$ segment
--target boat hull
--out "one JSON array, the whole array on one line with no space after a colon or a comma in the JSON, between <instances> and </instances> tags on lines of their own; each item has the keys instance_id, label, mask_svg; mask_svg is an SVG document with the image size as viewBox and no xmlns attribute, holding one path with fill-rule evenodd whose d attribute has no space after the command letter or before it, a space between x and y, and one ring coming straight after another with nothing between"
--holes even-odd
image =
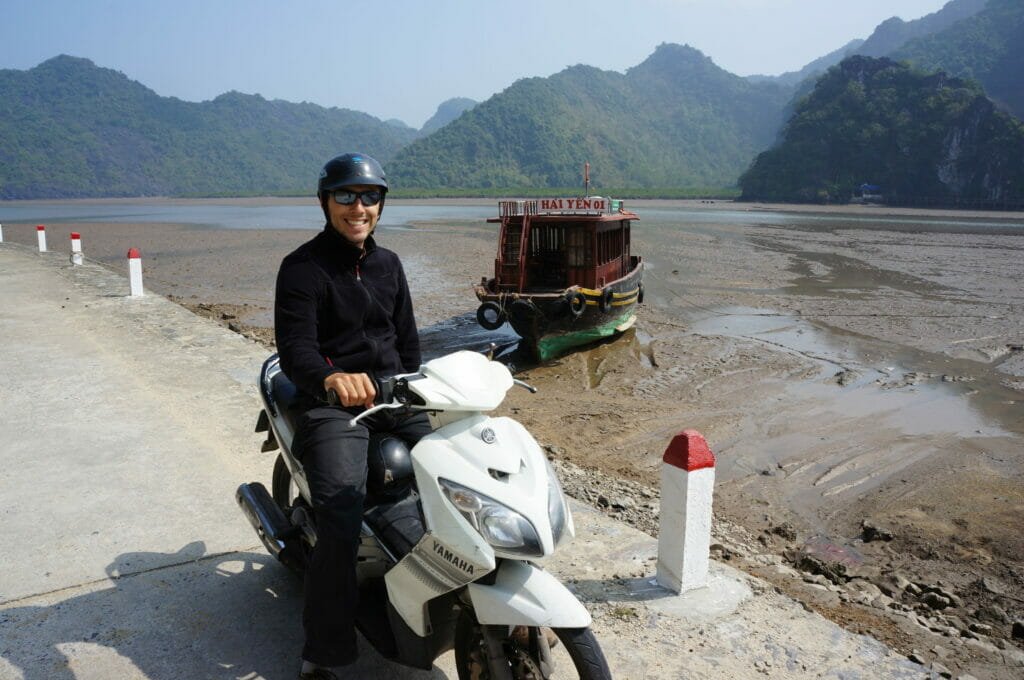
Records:
<instances>
[{"instance_id":1,"label":"boat hull","mask_svg":"<svg viewBox=\"0 0 1024 680\"><path fill-rule=\"evenodd\" d=\"M642 264L637 257L636 265L630 273L599 290L577 287L553 291L519 293L513 292L493 292L483 283L473 287L482 305L477 317L481 325L507 320L537 360L544 361L558 356L570 349L620 333L630 327L635 320L635 308L643 299ZM491 312L497 307L501 312L480 319L484 308L489 302Z\"/></svg>"}]
</instances>

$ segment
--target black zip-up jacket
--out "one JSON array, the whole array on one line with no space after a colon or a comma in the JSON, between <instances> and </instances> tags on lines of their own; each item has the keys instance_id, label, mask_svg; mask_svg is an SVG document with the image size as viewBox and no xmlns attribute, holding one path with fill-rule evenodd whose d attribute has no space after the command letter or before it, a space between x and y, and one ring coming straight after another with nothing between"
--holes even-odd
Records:
<instances>
[{"instance_id":1,"label":"black zip-up jacket","mask_svg":"<svg viewBox=\"0 0 1024 680\"><path fill-rule=\"evenodd\" d=\"M296 385L305 401L322 402L325 398L323 380L333 372L343 372L388 376L418 370L421 360L418 335L406 278L398 256L391 251L380 247L369 237L361 250L346 240L328 223L322 232L285 257L278 272L275 302L275 334L282 370Z\"/></svg>"}]
</instances>

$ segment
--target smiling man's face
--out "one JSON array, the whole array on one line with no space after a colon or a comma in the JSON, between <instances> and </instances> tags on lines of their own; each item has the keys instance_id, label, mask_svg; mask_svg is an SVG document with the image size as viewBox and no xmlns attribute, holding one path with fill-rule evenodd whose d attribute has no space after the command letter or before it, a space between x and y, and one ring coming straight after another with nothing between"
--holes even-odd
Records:
<instances>
[{"instance_id":1,"label":"smiling man's face","mask_svg":"<svg viewBox=\"0 0 1024 680\"><path fill-rule=\"evenodd\" d=\"M337 202L332 195L327 195L328 211L332 227L347 240L361 249L366 239L372 232L378 220L380 208L380 202L370 206L363 205L362 201L357 199L348 205L343 205ZM370 191L380 188L372 185L354 185L345 187L341 189L356 192Z\"/></svg>"}]
</instances>

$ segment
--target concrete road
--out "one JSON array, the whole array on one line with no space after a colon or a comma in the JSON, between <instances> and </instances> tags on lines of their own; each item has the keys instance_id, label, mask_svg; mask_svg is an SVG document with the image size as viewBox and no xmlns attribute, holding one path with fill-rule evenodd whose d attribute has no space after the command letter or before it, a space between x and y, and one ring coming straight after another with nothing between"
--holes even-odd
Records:
<instances>
[{"instance_id":1,"label":"concrete road","mask_svg":"<svg viewBox=\"0 0 1024 680\"><path fill-rule=\"evenodd\" d=\"M241 481L269 481L274 454L259 453L261 437L252 432L259 404L253 381L267 350L154 294L130 299L126 279L94 263L71 267L66 254L37 252L17 244L0 243L0 524L0 680L260 678L295 678L301 641L301 586L266 554L234 503L234 490ZM920 678L928 672L869 638L849 634L756 581L721 564L714 564L710 588L679 597L652 586L649 577L621 578L619 574L653 565L657 542L584 506L576 506L577 542L549 564L597 614L594 626L616 678L868 677ZM455 678L450 653L430 672L405 669L386 662L365 645L352 678Z\"/></svg>"},{"instance_id":2,"label":"concrete road","mask_svg":"<svg viewBox=\"0 0 1024 680\"><path fill-rule=\"evenodd\" d=\"M234 503L234 490L242 481L268 481L274 455L259 453L261 438L252 431L259 404L253 381L267 352L260 347L156 295L129 299L127 280L95 264L70 268L65 255L40 253L0 243L0 524L7 549L0 552L0 678L54 679L75 678L289 678L296 675L301 644L301 587L265 551ZM358 677L407 677L366 651ZM430 673L410 672L408 677L431 677Z\"/></svg>"}]
</instances>

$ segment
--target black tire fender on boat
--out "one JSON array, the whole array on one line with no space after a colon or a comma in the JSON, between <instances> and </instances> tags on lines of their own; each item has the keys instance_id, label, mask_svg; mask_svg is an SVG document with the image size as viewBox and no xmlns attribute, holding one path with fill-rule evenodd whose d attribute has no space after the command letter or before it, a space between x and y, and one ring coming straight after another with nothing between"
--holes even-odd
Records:
<instances>
[{"instance_id":1,"label":"black tire fender on boat","mask_svg":"<svg viewBox=\"0 0 1024 680\"><path fill-rule=\"evenodd\" d=\"M494 301L485 301L479 307L476 313L476 319L479 325L487 330L496 330L505 323L506 319L505 311ZM493 313L493 319L489 318L488 313Z\"/></svg>"},{"instance_id":2,"label":"black tire fender on boat","mask_svg":"<svg viewBox=\"0 0 1024 680\"><path fill-rule=\"evenodd\" d=\"M526 298L519 298L512 301L507 310L507 315L510 323L513 327L532 328L533 332L543 335L548 326L548 317L532 299Z\"/></svg>"},{"instance_id":3,"label":"black tire fender on boat","mask_svg":"<svg viewBox=\"0 0 1024 680\"><path fill-rule=\"evenodd\" d=\"M586 306L586 299L583 293L579 291L571 291L566 294L566 300L570 314L576 318L580 317L584 311Z\"/></svg>"},{"instance_id":4,"label":"black tire fender on boat","mask_svg":"<svg viewBox=\"0 0 1024 680\"><path fill-rule=\"evenodd\" d=\"M510 305L507 311L508 317L516 324L529 324L538 316L543 317L543 315L537 306L530 299L516 299Z\"/></svg>"},{"instance_id":5,"label":"black tire fender on boat","mask_svg":"<svg viewBox=\"0 0 1024 680\"><path fill-rule=\"evenodd\" d=\"M607 288L602 291L600 299L600 308L602 312L607 312L612 308L613 292L610 288Z\"/></svg>"},{"instance_id":6,"label":"black tire fender on boat","mask_svg":"<svg viewBox=\"0 0 1024 680\"><path fill-rule=\"evenodd\" d=\"M638 287L637 304L642 304L644 301L644 287L642 283L638 283Z\"/></svg>"}]
</instances>

